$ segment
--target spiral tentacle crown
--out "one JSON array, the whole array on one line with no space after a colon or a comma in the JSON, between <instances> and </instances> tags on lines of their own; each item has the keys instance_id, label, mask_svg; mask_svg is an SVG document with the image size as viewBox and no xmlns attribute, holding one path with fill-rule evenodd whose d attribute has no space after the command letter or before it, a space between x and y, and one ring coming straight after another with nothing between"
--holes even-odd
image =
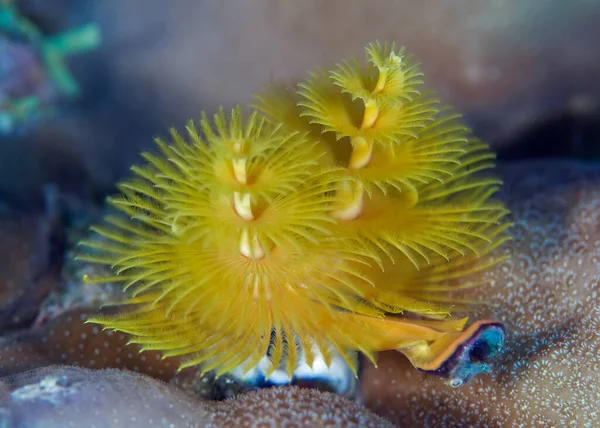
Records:
<instances>
[{"instance_id":1,"label":"spiral tentacle crown","mask_svg":"<svg viewBox=\"0 0 600 428\"><path fill-rule=\"evenodd\" d=\"M495 158L486 145L473 137L457 115L422 90L422 74L411 58L392 44L373 43L366 50L366 64L348 60L329 71L317 70L295 90L274 86L262 92L247 118L239 106L227 114L221 109L211 121L204 113L197 125L191 120L182 136L172 129L170 143L157 139L160 154L143 153L146 163L132 168L135 177L119 186L121 194L108 200L122 215L110 215L94 231L102 237L81 242L88 249L81 259L110 266L115 275L105 278L87 278L88 282L121 282L128 297L118 315L99 316L89 320L130 334L143 349L161 349L165 356L183 356L182 368L197 364L221 374L241 365L249 370L268 354L273 369L284 366L291 375L300 360L310 365L316 353L322 354L327 362L336 351L356 370L356 351L374 360L376 351L395 349L405 353L416 367L461 380L488 369L482 358L468 360L467 348L484 349L489 357L502 347L503 331L497 323L481 321L465 331L466 318L455 319L452 314L467 308L469 302L453 297L453 291L481 285L473 275L502 259L492 251L508 239L505 206L493 197L502 182L487 173Z\"/></svg>"}]
</instances>

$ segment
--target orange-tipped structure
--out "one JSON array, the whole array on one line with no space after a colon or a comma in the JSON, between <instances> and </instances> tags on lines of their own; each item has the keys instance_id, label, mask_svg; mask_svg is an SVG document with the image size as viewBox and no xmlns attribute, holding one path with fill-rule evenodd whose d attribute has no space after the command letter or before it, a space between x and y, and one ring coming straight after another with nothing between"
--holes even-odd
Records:
<instances>
[{"instance_id":1,"label":"orange-tipped structure","mask_svg":"<svg viewBox=\"0 0 600 428\"><path fill-rule=\"evenodd\" d=\"M353 353L358 350L373 359L375 352L395 348L406 354L416 367L461 380L486 369L484 360L502 345L502 328L494 322L479 322L463 332L467 319L451 319L451 312L462 307L448 292L478 285L461 279L497 261L490 252L506 240L505 206L491 198L501 184L497 178L477 174L493 166L493 155L484 144L472 138L457 116L420 91L421 74L409 58L390 45L373 44L367 50L367 66L346 62L332 71L316 73L295 92L273 89L260 98L259 111L244 119L238 107L227 116L222 110L210 121L204 114L198 128L190 121L184 136L172 131L172 143L158 142L161 155L143 154L147 165L133 168L135 178L120 185L122 195L108 200L126 216L108 216L104 226L93 229L107 239L82 242L93 250L84 259L111 266L115 276L90 281L121 281L129 297L129 307L117 316L91 319L107 327L131 333L144 349L162 350L165 356L187 355L185 366L200 364L221 374L241 365L249 370L268 354L274 369L284 364L290 375L302 358L310 365L317 352L327 360L337 351L356 370Z\"/></svg>"}]
</instances>

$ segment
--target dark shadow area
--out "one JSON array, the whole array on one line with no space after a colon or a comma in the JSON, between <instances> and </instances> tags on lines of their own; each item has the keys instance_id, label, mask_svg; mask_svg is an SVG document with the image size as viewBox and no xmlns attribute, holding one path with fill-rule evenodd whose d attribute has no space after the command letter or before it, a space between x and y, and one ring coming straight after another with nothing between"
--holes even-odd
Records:
<instances>
[{"instance_id":1,"label":"dark shadow area","mask_svg":"<svg viewBox=\"0 0 600 428\"><path fill-rule=\"evenodd\" d=\"M566 112L540 120L520 132L504 144L504 148L498 151L498 158L502 161L511 161L531 159L569 158L592 161L600 159L600 110L596 109L591 111L579 112Z\"/></svg>"}]
</instances>

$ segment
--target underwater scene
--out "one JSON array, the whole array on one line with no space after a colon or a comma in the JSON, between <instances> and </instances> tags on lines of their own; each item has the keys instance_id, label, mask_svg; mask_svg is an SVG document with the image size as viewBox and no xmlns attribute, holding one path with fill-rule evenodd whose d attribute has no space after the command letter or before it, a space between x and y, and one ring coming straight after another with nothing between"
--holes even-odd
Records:
<instances>
[{"instance_id":1,"label":"underwater scene","mask_svg":"<svg viewBox=\"0 0 600 428\"><path fill-rule=\"evenodd\" d=\"M127 427L600 427L600 0L221 0L0 0L0 428Z\"/></svg>"}]
</instances>

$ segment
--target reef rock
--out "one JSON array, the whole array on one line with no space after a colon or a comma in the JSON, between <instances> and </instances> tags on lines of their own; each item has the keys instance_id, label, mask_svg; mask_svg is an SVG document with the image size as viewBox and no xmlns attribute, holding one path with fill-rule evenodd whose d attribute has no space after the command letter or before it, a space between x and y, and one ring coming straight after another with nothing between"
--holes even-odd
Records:
<instances>
[{"instance_id":1,"label":"reef rock","mask_svg":"<svg viewBox=\"0 0 600 428\"><path fill-rule=\"evenodd\" d=\"M130 428L155 426L174 427L287 426L302 427L393 427L391 423L368 411L364 407L335 394L289 387L262 390L242 395L238 398L221 402L196 401L184 395L178 390L151 378L125 371L115 370L100 370L94 371L69 367L51 367L1 379L0 396L0 425L4 427L61 428L70 426L85 427L125 427Z\"/></svg>"},{"instance_id":2,"label":"reef rock","mask_svg":"<svg viewBox=\"0 0 600 428\"><path fill-rule=\"evenodd\" d=\"M600 166L566 162L515 163L501 169L506 182L502 194L512 212L514 240L503 248L512 258L500 264L484 275L492 281L492 285L478 290L478 297L491 303L475 318L491 317L501 320L507 328L507 350L497 362L493 376L482 376L454 390L434 378L415 371L401 355L390 353L381 355L378 370L367 364L362 373L362 394L368 407L402 426L469 427L540 426L600 426L600 420L600 259Z\"/></svg>"}]
</instances>

